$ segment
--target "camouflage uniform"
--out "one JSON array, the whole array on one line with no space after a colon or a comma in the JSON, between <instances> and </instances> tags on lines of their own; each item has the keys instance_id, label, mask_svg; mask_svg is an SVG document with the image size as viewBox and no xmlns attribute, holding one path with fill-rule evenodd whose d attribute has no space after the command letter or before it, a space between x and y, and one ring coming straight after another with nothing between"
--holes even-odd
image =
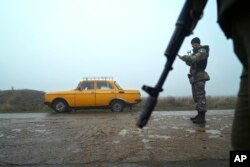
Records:
<instances>
[{"instance_id":1,"label":"camouflage uniform","mask_svg":"<svg viewBox=\"0 0 250 167\"><path fill-rule=\"evenodd\" d=\"M193 49L193 54L190 56L185 55L185 56L180 57L186 64L190 66L190 74L188 74L189 80L191 84L192 88L192 93L194 101L196 104L196 110L200 113L205 114L206 110L207 112L206 103L206 98L205 83L210 79L208 73L206 72L205 71L207 65L207 61L209 54L209 47L207 46L201 46L198 48Z\"/></svg>"},{"instance_id":2,"label":"camouflage uniform","mask_svg":"<svg viewBox=\"0 0 250 167\"><path fill-rule=\"evenodd\" d=\"M250 27L250 12L248 8L247 1L239 0L217 0L218 8L218 21L227 38L233 39L234 51L242 64L243 68L241 78L240 89L238 94L237 105L236 103L235 113L232 130L232 145L235 150L250 150L250 107L249 109L250 99L249 95L250 91L249 65L250 61L250 31L249 33Z\"/></svg>"}]
</instances>

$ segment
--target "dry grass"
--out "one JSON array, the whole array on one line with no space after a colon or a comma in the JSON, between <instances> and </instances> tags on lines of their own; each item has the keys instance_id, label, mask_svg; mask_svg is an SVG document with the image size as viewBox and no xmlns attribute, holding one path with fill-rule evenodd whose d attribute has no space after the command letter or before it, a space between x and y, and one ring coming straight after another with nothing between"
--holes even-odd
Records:
<instances>
[{"instance_id":1,"label":"dry grass","mask_svg":"<svg viewBox=\"0 0 250 167\"><path fill-rule=\"evenodd\" d=\"M7 90L3 91L0 91L0 112L23 112L27 111L38 112L44 111L42 112L52 111L48 107L43 104L43 96L45 92L34 90ZM156 110L160 111L165 110L193 110L194 108L194 103L192 97L174 97L170 96L168 97L159 97L157 105L155 109ZM207 105L208 109L233 109L235 105L236 101L236 97L234 96L208 96L207 99ZM140 103L133 107L135 111L141 110L145 102L145 98L143 98L141 103Z\"/></svg>"},{"instance_id":2,"label":"dry grass","mask_svg":"<svg viewBox=\"0 0 250 167\"><path fill-rule=\"evenodd\" d=\"M193 98L189 96L183 97L176 97L170 96L168 97L162 97L158 99L158 102L155 108L156 111L169 110L193 110L195 107L195 103L193 102ZM235 107L236 101L236 97L234 96L208 96L207 99L207 108L211 110L212 109L234 109ZM145 102L146 98L143 98L141 103L136 106L136 109L141 109L143 106Z\"/></svg>"},{"instance_id":3,"label":"dry grass","mask_svg":"<svg viewBox=\"0 0 250 167\"><path fill-rule=\"evenodd\" d=\"M34 111L40 111L45 109L45 105L43 103L43 98L44 92L35 90L7 90L3 91L0 91L0 112L9 112L13 111L17 112Z\"/></svg>"}]
</instances>

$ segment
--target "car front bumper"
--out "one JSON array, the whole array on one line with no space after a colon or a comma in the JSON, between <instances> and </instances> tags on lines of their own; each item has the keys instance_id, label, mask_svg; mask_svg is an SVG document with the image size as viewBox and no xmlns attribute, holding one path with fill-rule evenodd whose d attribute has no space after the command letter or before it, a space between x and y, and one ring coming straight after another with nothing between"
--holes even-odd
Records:
<instances>
[{"instance_id":1,"label":"car front bumper","mask_svg":"<svg viewBox=\"0 0 250 167\"><path fill-rule=\"evenodd\" d=\"M136 99L135 102L135 104L137 104L141 102L143 100L139 99Z\"/></svg>"}]
</instances>

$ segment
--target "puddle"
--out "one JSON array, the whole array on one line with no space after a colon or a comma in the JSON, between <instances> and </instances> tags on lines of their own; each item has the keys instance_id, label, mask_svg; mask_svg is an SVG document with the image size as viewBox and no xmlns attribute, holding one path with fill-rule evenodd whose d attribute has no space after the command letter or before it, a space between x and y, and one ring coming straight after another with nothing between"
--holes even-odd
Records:
<instances>
[{"instance_id":1,"label":"puddle","mask_svg":"<svg viewBox=\"0 0 250 167\"><path fill-rule=\"evenodd\" d=\"M121 142L119 140L116 140L111 143L118 144Z\"/></svg>"},{"instance_id":2,"label":"puddle","mask_svg":"<svg viewBox=\"0 0 250 167\"><path fill-rule=\"evenodd\" d=\"M151 128L147 127L144 127L143 130L149 130Z\"/></svg>"},{"instance_id":3,"label":"puddle","mask_svg":"<svg viewBox=\"0 0 250 167\"><path fill-rule=\"evenodd\" d=\"M15 138L15 136L8 136L5 138L11 139Z\"/></svg>"},{"instance_id":4,"label":"puddle","mask_svg":"<svg viewBox=\"0 0 250 167\"><path fill-rule=\"evenodd\" d=\"M171 128L173 129L182 129L182 128L174 126L174 127Z\"/></svg>"},{"instance_id":5,"label":"puddle","mask_svg":"<svg viewBox=\"0 0 250 167\"><path fill-rule=\"evenodd\" d=\"M39 127L45 127L45 125L39 124L35 126Z\"/></svg>"},{"instance_id":6,"label":"puddle","mask_svg":"<svg viewBox=\"0 0 250 167\"><path fill-rule=\"evenodd\" d=\"M3 135L0 131L0 138L3 137L4 137L4 133Z\"/></svg>"},{"instance_id":7,"label":"puddle","mask_svg":"<svg viewBox=\"0 0 250 167\"><path fill-rule=\"evenodd\" d=\"M124 129L120 131L119 134L120 136L124 136L123 137L128 135L128 130Z\"/></svg>"},{"instance_id":8,"label":"puddle","mask_svg":"<svg viewBox=\"0 0 250 167\"><path fill-rule=\"evenodd\" d=\"M190 133L195 133L197 131L193 129L186 129L185 131L189 132Z\"/></svg>"},{"instance_id":9,"label":"puddle","mask_svg":"<svg viewBox=\"0 0 250 167\"><path fill-rule=\"evenodd\" d=\"M170 136L156 135L149 135L149 138L152 138L163 139L167 140L171 138Z\"/></svg>"},{"instance_id":10,"label":"puddle","mask_svg":"<svg viewBox=\"0 0 250 167\"><path fill-rule=\"evenodd\" d=\"M38 129L33 131L39 133L44 134L50 134L51 132L46 131L48 130L42 129Z\"/></svg>"},{"instance_id":11,"label":"puddle","mask_svg":"<svg viewBox=\"0 0 250 167\"><path fill-rule=\"evenodd\" d=\"M71 152L73 153L78 153L82 150L80 148L76 148L76 149Z\"/></svg>"},{"instance_id":12,"label":"puddle","mask_svg":"<svg viewBox=\"0 0 250 167\"><path fill-rule=\"evenodd\" d=\"M207 137L212 138L219 138L221 134L221 131L212 129L210 130L206 130L206 134L207 133L210 135Z\"/></svg>"},{"instance_id":13,"label":"puddle","mask_svg":"<svg viewBox=\"0 0 250 167\"><path fill-rule=\"evenodd\" d=\"M225 129L232 127L228 125L224 125L226 126L220 128L221 131Z\"/></svg>"},{"instance_id":14,"label":"puddle","mask_svg":"<svg viewBox=\"0 0 250 167\"><path fill-rule=\"evenodd\" d=\"M139 136L143 135L144 131L142 131L146 129L150 129L149 128L145 128L143 130L141 129L137 128L134 128L130 129L124 129L122 130L117 134L124 137L130 135L139 135Z\"/></svg>"},{"instance_id":15,"label":"puddle","mask_svg":"<svg viewBox=\"0 0 250 167\"><path fill-rule=\"evenodd\" d=\"M143 144L144 143L148 143L149 141L149 139L142 139Z\"/></svg>"},{"instance_id":16,"label":"puddle","mask_svg":"<svg viewBox=\"0 0 250 167\"><path fill-rule=\"evenodd\" d=\"M12 132L21 132L21 129L12 129Z\"/></svg>"},{"instance_id":17,"label":"puddle","mask_svg":"<svg viewBox=\"0 0 250 167\"><path fill-rule=\"evenodd\" d=\"M149 143L151 141L148 139L142 139L142 141L144 144L144 148L147 149L151 149L152 148Z\"/></svg>"},{"instance_id":18,"label":"puddle","mask_svg":"<svg viewBox=\"0 0 250 167\"><path fill-rule=\"evenodd\" d=\"M222 133L218 130L214 130L212 129L210 130L206 130L206 132L212 134L213 135L217 135Z\"/></svg>"},{"instance_id":19,"label":"puddle","mask_svg":"<svg viewBox=\"0 0 250 167\"><path fill-rule=\"evenodd\" d=\"M35 132L38 132L43 133L47 131L45 130L35 130Z\"/></svg>"}]
</instances>

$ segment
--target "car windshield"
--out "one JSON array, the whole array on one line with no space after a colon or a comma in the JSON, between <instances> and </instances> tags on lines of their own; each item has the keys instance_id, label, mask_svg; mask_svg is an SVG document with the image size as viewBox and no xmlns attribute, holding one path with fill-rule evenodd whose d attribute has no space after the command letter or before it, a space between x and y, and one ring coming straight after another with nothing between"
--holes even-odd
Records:
<instances>
[{"instance_id":1,"label":"car windshield","mask_svg":"<svg viewBox=\"0 0 250 167\"><path fill-rule=\"evenodd\" d=\"M116 86L119 90L123 90L117 82L114 82Z\"/></svg>"},{"instance_id":2,"label":"car windshield","mask_svg":"<svg viewBox=\"0 0 250 167\"><path fill-rule=\"evenodd\" d=\"M81 86L81 83L83 82L79 82L77 88L76 86L75 90L80 90Z\"/></svg>"}]
</instances>

